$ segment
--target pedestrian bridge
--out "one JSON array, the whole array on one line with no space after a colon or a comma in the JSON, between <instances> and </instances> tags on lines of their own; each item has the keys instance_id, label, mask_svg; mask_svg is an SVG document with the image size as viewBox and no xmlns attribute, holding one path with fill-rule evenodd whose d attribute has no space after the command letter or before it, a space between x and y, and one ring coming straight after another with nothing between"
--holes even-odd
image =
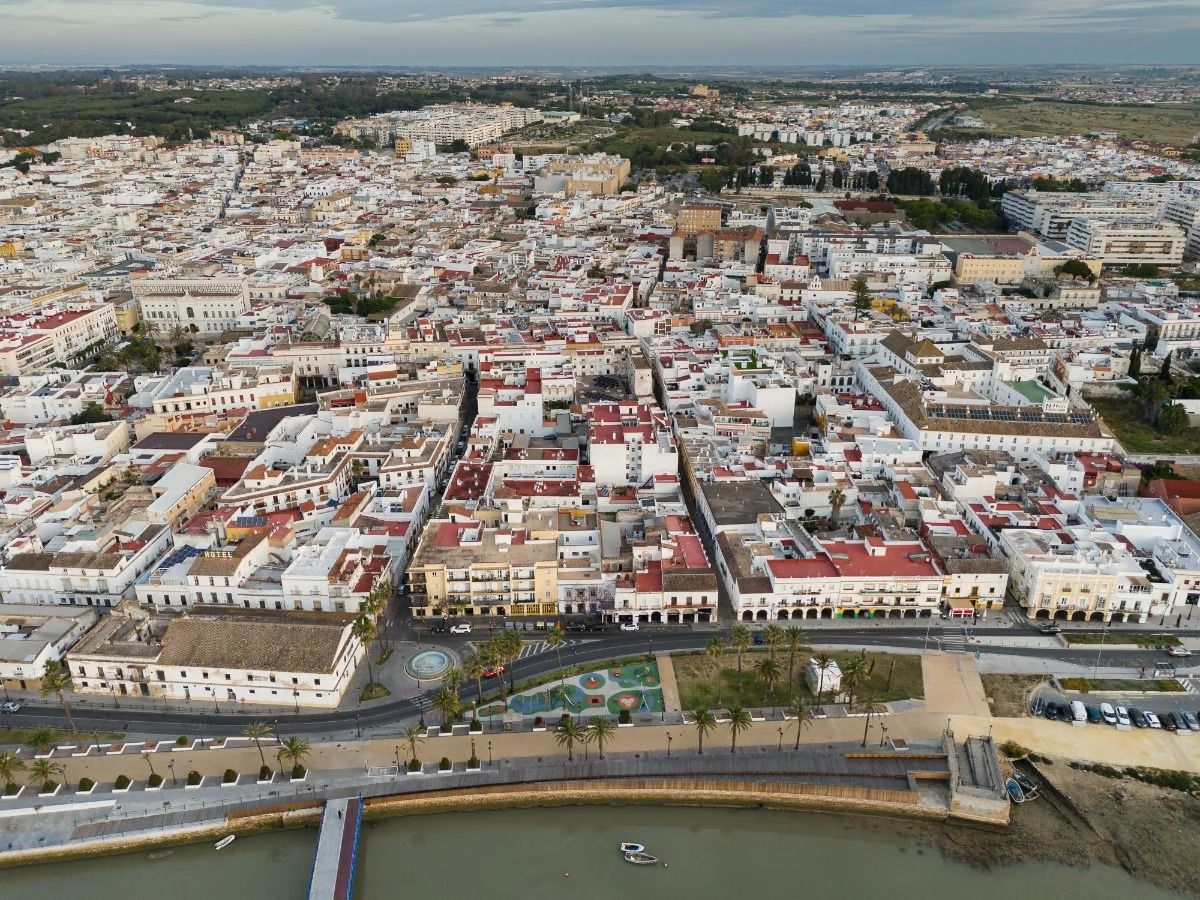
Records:
<instances>
[{"instance_id":1,"label":"pedestrian bridge","mask_svg":"<svg viewBox=\"0 0 1200 900\"><path fill-rule=\"evenodd\" d=\"M323 812L308 893L309 900L349 900L352 894L362 819L362 796L350 798L335 798L327 801Z\"/></svg>"}]
</instances>

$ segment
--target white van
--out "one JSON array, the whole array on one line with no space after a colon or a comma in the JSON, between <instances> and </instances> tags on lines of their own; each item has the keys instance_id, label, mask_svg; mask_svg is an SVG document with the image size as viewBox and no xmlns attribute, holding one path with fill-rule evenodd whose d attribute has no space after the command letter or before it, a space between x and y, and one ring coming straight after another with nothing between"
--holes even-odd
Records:
<instances>
[{"instance_id":1,"label":"white van","mask_svg":"<svg viewBox=\"0 0 1200 900\"><path fill-rule=\"evenodd\" d=\"M1072 724L1078 726L1087 725L1087 715L1085 706L1080 700L1071 701L1070 706L1072 718Z\"/></svg>"}]
</instances>

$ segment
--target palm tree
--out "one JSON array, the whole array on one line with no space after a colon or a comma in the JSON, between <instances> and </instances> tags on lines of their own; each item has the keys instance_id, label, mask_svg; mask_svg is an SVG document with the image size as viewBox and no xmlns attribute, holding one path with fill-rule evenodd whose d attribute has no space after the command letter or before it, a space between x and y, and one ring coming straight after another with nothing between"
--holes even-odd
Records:
<instances>
[{"instance_id":1,"label":"palm tree","mask_svg":"<svg viewBox=\"0 0 1200 900\"><path fill-rule=\"evenodd\" d=\"M3 787L14 783L16 775L26 768L26 764L15 751L0 751L0 778L3 782Z\"/></svg>"},{"instance_id":2,"label":"palm tree","mask_svg":"<svg viewBox=\"0 0 1200 900\"><path fill-rule=\"evenodd\" d=\"M588 758L588 750L591 744L595 742L596 738L596 733L589 725L583 729L580 739L580 742L584 748L586 761Z\"/></svg>"},{"instance_id":3,"label":"palm tree","mask_svg":"<svg viewBox=\"0 0 1200 900\"><path fill-rule=\"evenodd\" d=\"M561 654L561 647L564 642L564 632L560 626L556 625L548 630L546 636L546 643L555 650L558 667L560 671L560 687L564 687L565 677L565 672L562 671ZM564 707L565 705L565 688L564 690Z\"/></svg>"},{"instance_id":4,"label":"palm tree","mask_svg":"<svg viewBox=\"0 0 1200 900\"><path fill-rule=\"evenodd\" d=\"M798 751L801 733L804 728L811 726L814 715L813 711L799 694L793 694L786 709L786 713L794 722L796 730L796 737L794 749Z\"/></svg>"},{"instance_id":5,"label":"palm tree","mask_svg":"<svg viewBox=\"0 0 1200 900\"><path fill-rule=\"evenodd\" d=\"M752 635L749 629L743 625L738 624L732 627L730 637L730 642L733 646L737 654L737 669L740 676L742 671L742 654L752 645Z\"/></svg>"},{"instance_id":6,"label":"palm tree","mask_svg":"<svg viewBox=\"0 0 1200 900\"><path fill-rule=\"evenodd\" d=\"M459 712L461 707L456 693L444 685L435 693L432 699L432 706L442 714L442 730L445 731L449 723Z\"/></svg>"},{"instance_id":7,"label":"palm tree","mask_svg":"<svg viewBox=\"0 0 1200 900\"><path fill-rule=\"evenodd\" d=\"M55 777L63 774L63 767L49 758L35 760L29 768L30 774L30 783L43 785L53 782Z\"/></svg>"},{"instance_id":8,"label":"palm tree","mask_svg":"<svg viewBox=\"0 0 1200 900\"><path fill-rule=\"evenodd\" d=\"M715 730L717 724L715 716L710 710L704 709L698 709L693 711L694 725L697 731L698 743L698 754L703 756L703 742L704 738Z\"/></svg>"},{"instance_id":9,"label":"palm tree","mask_svg":"<svg viewBox=\"0 0 1200 900\"><path fill-rule=\"evenodd\" d=\"M575 719L568 715L564 715L555 733L555 739L559 746L566 746L568 753L568 762L573 761L573 749L576 741L582 741L585 728Z\"/></svg>"},{"instance_id":10,"label":"palm tree","mask_svg":"<svg viewBox=\"0 0 1200 900\"><path fill-rule=\"evenodd\" d=\"M45 670L41 680L41 692L43 696L53 693L57 695L61 707L73 733L79 733L66 700L66 690L70 688L71 682L71 676L68 670L58 661L51 661L46 663Z\"/></svg>"},{"instance_id":11,"label":"palm tree","mask_svg":"<svg viewBox=\"0 0 1200 900\"><path fill-rule=\"evenodd\" d=\"M731 753L736 753L736 745L737 735L751 728L752 720L749 711L742 707L738 706L733 706L728 709L729 719L728 725L731 733Z\"/></svg>"},{"instance_id":12,"label":"palm tree","mask_svg":"<svg viewBox=\"0 0 1200 900\"><path fill-rule=\"evenodd\" d=\"M369 683L374 684L373 668L370 660L371 652L370 643L378 633L375 624L366 614L357 617L352 624L352 634L358 639L365 649L365 655L368 668Z\"/></svg>"},{"instance_id":13,"label":"palm tree","mask_svg":"<svg viewBox=\"0 0 1200 900\"><path fill-rule=\"evenodd\" d=\"M867 679L867 672L865 659L860 655L851 658L841 667L842 683L848 693L849 705L853 709L855 689Z\"/></svg>"},{"instance_id":14,"label":"palm tree","mask_svg":"<svg viewBox=\"0 0 1200 900\"><path fill-rule=\"evenodd\" d=\"M812 660L818 669L819 673L819 677L817 703L817 710L822 707L822 700L824 685L824 673L836 663L832 656L826 653L813 655Z\"/></svg>"},{"instance_id":15,"label":"palm tree","mask_svg":"<svg viewBox=\"0 0 1200 900\"><path fill-rule=\"evenodd\" d=\"M414 723L406 727L402 733L401 738L408 748L409 752L409 759L417 759L417 748L425 741L425 734L419 724Z\"/></svg>"},{"instance_id":16,"label":"palm tree","mask_svg":"<svg viewBox=\"0 0 1200 900\"><path fill-rule=\"evenodd\" d=\"M266 723L260 722L250 722L243 728L242 735L252 740L260 754L260 759L264 768L266 767L265 758L261 744L261 739L271 735L271 729Z\"/></svg>"},{"instance_id":17,"label":"palm tree","mask_svg":"<svg viewBox=\"0 0 1200 900\"><path fill-rule=\"evenodd\" d=\"M611 720L602 716L592 717L589 727L592 732L593 738L598 746L600 759L604 759L604 749L605 745L608 741L612 740L616 732L616 727Z\"/></svg>"},{"instance_id":18,"label":"palm tree","mask_svg":"<svg viewBox=\"0 0 1200 900\"><path fill-rule=\"evenodd\" d=\"M784 631L779 625L772 623L767 626L764 630L764 640L773 660L776 650L784 643Z\"/></svg>"},{"instance_id":19,"label":"palm tree","mask_svg":"<svg viewBox=\"0 0 1200 900\"><path fill-rule=\"evenodd\" d=\"M878 713L882 711L879 695L868 688L864 692L862 697L860 697L860 710L866 713L862 746L866 746L867 734L869 730L871 717L873 713Z\"/></svg>"},{"instance_id":20,"label":"palm tree","mask_svg":"<svg viewBox=\"0 0 1200 900\"><path fill-rule=\"evenodd\" d=\"M466 676L463 669L458 667L452 667L447 670L442 679L443 685L456 694L459 690L466 679Z\"/></svg>"},{"instance_id":21,"label":"palm tree","mask_svg":"<svg viewBox=\"0 0 1200 900\"><path fill-rule=\"evenodd\" d=\"M512 630L499 635L495 636L504 662L508 664L510 680L510 691L515 693L515 663L518 659L523 646L523 641L518 631Z\"/></svg>"},{"instance_id":22,"label":"palm tree","mask_svg":"<svg viewBox=\"0 0 1200 900\"><path fill-rule=\"evenodd\" d=\"M764 703L766 702L770 693L776 686L782 674L782 668L779 662L771 657L766 657L759 660L755 665L755 672L764 685Z\"/></svg>"},{"instance_id":23,"label":"palm tree","mask_svg":"<svg viewBox=\"0 0 1200 900\"><path fill-rule=\"evenodd\" d=\"M476 682L479 704L483 703L483 695L482 682L485 665L481 652L475 651L466 654L462 660L462 671L466 677Z\"/></svg>"},{"instance_id":24,"label":"palm tree","mask_svg":"<svg viewBox=\"0 0 1200 900\"><path fill-rule=\"evenodd\" d=\"M713 663L716 670L715 680L717 693L716 700L718 707L721 702L722 680L722 671L720 667L720 660L726 652L726 645L720 636L714 636L708 642L705 650L706 654Z\"/></svg>"},{"instance_id":25,"label":"palm tree","mask_svg":"<svg viewBox=\"0 0 1200 900\"><path fill-rule=\"evenodd\" d=\"M59 734L57 730L49 726L39 726L26 735L25 744L39 752L45 752L57 742L59 738Z\"/></svg>"},{"instance_id":26,"label":"palm tree","mask_svg":"<svg viewBox=\"0 0 1200 900\"><path fill-rule=\"evenodd\" d=\"M784 633L789 652L788 679L789 686L794 683L794 663L797 651L802 647L807 645L806 634L801 626L791 625L786 628Z\"/></svg>"},{"instance_id":27,"label":"palm tree","mask_svg":"<svg viewBox=\"0 0 1200 900\"><path fill-rule=\"evenodd\" d=\"M839 488L834 488L830 493L828 498L831 510L830 521L831 528L836 529L840 512L845 503L845 493Z\"/></svg>"},{"instance_id":28,"label":"palm tree","mask_svg":"<svg viewBox=\"0 0 1200 900\"><path fill-rule=\"evenodd\" d=\"M151 777L156 775L152 762L151 754L147 752L141 754L141 757L148 766L151 773Z\"/></svg>"},{"instance_id":29,"label":"palm tree","mask_svg":"<svg viewBox=\"0 0 1200 900\"><path fill-rule=\"evenodd\" d=\"M279 759L288 761L293 769L297 767L304 767L304 763L311 753L311 745L307 739L300 737L286 737L280 743Z\"/></svg>"}]
</instances>

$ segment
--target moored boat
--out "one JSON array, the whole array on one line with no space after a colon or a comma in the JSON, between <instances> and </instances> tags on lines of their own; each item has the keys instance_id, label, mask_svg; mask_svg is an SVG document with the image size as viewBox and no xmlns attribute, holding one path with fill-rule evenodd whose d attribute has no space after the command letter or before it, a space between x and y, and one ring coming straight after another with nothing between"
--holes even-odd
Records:
<instances>
[{"instance_id":1,"label":"moored boat","mask_svg":"<svg viewBox=\"0 0 1200 900\"><path fill-rule=\"evenodd\" d=\"M1018 782L1012 778L1006 780L1006 787L1011 801L1018 804L1025 802L1025 796Z\"/></svg>"},{"instance_id":2,"label":"moored boat","mask_svg":"<svg viewBox=\"0 0 1200 900\"><path fill-rule=\"evenodd\" d=\"M624 854L624 861L638 865L652 865L658 863L658 858L643 852L630 852Z\"/></svg>"},{"instance_id":3,"label":"moored boat","mask_svg":"<svg viewBox=\"0 0 1200 900\"><path fill-rule=\"evenodd\" d=\"M639 853L645 851L645 846L639 843L631 842L622 842L619 846L619 851L622 853Z\"/></svg>"},{"instance_id":4,"label":"moored boat","mask_svg":"<svg viewBox=\"0 0 1200 900\"><path fill-rule=\"evenodd\" d=\"M235 839L235 835L229 835L219 840L215 845L215 849L220 850L231 844Z\"/></svg>"}]
</instances>

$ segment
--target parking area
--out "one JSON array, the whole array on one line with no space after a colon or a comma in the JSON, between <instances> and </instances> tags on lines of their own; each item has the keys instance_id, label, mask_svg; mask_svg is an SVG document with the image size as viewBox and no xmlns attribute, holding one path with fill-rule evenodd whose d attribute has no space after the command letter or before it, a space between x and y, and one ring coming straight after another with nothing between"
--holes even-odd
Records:
<instances>
[{"instance_id":1,"label":"parking area","mask_svg":"<svg viewBox=\"0 0 1200 900\"><path fill-rule=\"evenodd\" d=\"M1077 702L1083 705L1087 720L1086 724L1114 726L1122 730L1160 727L1186 735L1200 731L1200 697L1187 681L1181 681L1184 690L1177 691L1115 692L1062 690L1053 685L1047 684L1037 689L1032 696L1030 712L1032 716L1071 723L1073 719L1071 704Z\"/></svg>"}]
</instances>

